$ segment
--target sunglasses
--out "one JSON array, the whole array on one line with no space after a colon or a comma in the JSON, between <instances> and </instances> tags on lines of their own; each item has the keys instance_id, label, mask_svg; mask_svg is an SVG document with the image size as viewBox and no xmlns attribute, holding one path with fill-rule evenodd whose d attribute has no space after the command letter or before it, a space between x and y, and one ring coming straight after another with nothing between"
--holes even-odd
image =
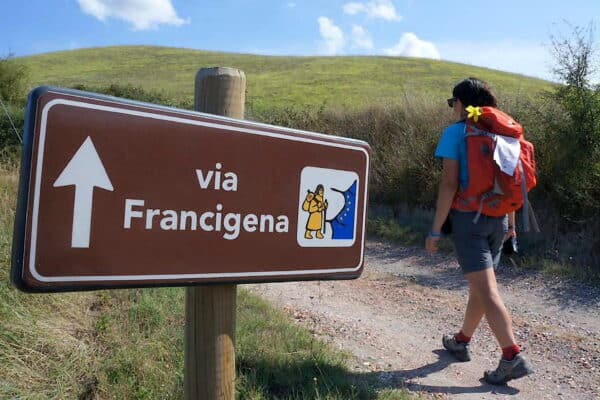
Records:
<instances>
[{"instance_id":1,"label":"sunglasses","mask_svg":"<svg viewBox=\"0 0 600 400\"><path fill-rule=\"evenodd\" d=\"M447 99L447 103L450 108L453 108L454 104L457 99L453 97L454 98L451 98Z\"/></svg>"}]
</instances>

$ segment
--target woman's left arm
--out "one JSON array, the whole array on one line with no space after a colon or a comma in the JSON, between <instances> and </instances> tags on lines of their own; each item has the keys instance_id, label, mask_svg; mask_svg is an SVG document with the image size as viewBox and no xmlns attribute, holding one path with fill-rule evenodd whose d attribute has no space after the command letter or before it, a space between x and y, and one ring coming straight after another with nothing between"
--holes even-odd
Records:
<instances>
[{"instance_id":1,"label":"woman's left arm","mask_svg":"<svg viewBox=\"0 0 600 400\"><path fill-rule=\"evenodd\" d=\"M511 237L516 237L516 222L515 211L508 213L508 230L506 235L504 239L505 240Z\"/></svg>"}]
</instances>

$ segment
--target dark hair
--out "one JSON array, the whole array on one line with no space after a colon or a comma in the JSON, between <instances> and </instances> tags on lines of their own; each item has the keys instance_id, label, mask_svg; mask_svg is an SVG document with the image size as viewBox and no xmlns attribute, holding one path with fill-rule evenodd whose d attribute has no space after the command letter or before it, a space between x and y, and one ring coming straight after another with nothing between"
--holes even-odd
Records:
<instances>
[{"instance_id":1,"label":"dark hair","mask_svg":"<svg viewBox=\"0 0 600 400\"><path fill-rule=\"evenodd\" d=\"M459 99L464 106L489 106L496 107L497 105L496 98L489 87L487 83L476 78L471 77L462 81L455 86L452 93L454 98Z\"/></svg>"}]
</instances>

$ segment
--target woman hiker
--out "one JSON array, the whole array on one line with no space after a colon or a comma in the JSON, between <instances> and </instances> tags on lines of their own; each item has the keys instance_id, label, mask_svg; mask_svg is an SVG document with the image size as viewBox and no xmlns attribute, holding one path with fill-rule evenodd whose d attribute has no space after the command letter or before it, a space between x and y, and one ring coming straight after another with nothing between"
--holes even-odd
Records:
<instances>
[{"instance_id":1,"label":"woman hiker","mask_svg":"<svg viewBox=\"0 0 600 400\"><path fill-rule=\"evenodd\" d=\"M466 106L489 106L496 107L496 98L486 83L474 78L468 78L457 84L453 89L452 98L448 99L448 105L452 108L456 122L445 129L435 152L435 156L442 159L443 170L438 192L436 211L431 230L427 237L425 246L428 253L435 253L438 249L438 242L442 234L442 227L449 215L452 228L452 238L460 267L468 283L469 295L462 328L458 333L443 336L442 341L444 348L460 361L469 361L471 357L469 347L470 340L484 315L502 350L502 356L497 369L484 372L484 380L491 384L504 384L510 380L520 378L534 372L531 365L522 354L513 334L511 318L498 291L494 269L498 265L504 240L515 235L514 212L504 217L490 217L483 214L473 223L477 211L460 211L456 199L457 191L467 183L467 173L465 132Z\"/></svg>"}]
</instances>

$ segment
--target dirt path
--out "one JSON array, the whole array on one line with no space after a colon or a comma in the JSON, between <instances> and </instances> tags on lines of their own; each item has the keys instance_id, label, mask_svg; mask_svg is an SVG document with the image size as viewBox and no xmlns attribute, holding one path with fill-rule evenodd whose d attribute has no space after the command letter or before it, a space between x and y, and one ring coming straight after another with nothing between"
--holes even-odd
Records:
<instances>
[{"instance_id":1,"label":"dirt path","mask_svg":"<svg viewBox=\"0 0 600 400\"><path fill-rule=\"evenodd\" d=\"M379 242L367 242L365 271L360 279L349 281L287 283L252 285L251 289L287 311L298 323L311 329L316 335L353 354L352 367L358 374L374 374L382 388L407 388L412 391L431 393L433 398L470 399L600 399L600 290L585 285L545 279L507 267L497 272L500 290L511 313L518 340L536 369L536 374L510 383L502 388L480 382L484 370L495 368L499 359L499 349L485 321L481 325L472 341L473 361L466 363L457 363L441 349L441 334L459 329L467 295L466 283L452 258L445 256L428 257L419 249L407 249Z\"/></svg>"}]
</instances>

